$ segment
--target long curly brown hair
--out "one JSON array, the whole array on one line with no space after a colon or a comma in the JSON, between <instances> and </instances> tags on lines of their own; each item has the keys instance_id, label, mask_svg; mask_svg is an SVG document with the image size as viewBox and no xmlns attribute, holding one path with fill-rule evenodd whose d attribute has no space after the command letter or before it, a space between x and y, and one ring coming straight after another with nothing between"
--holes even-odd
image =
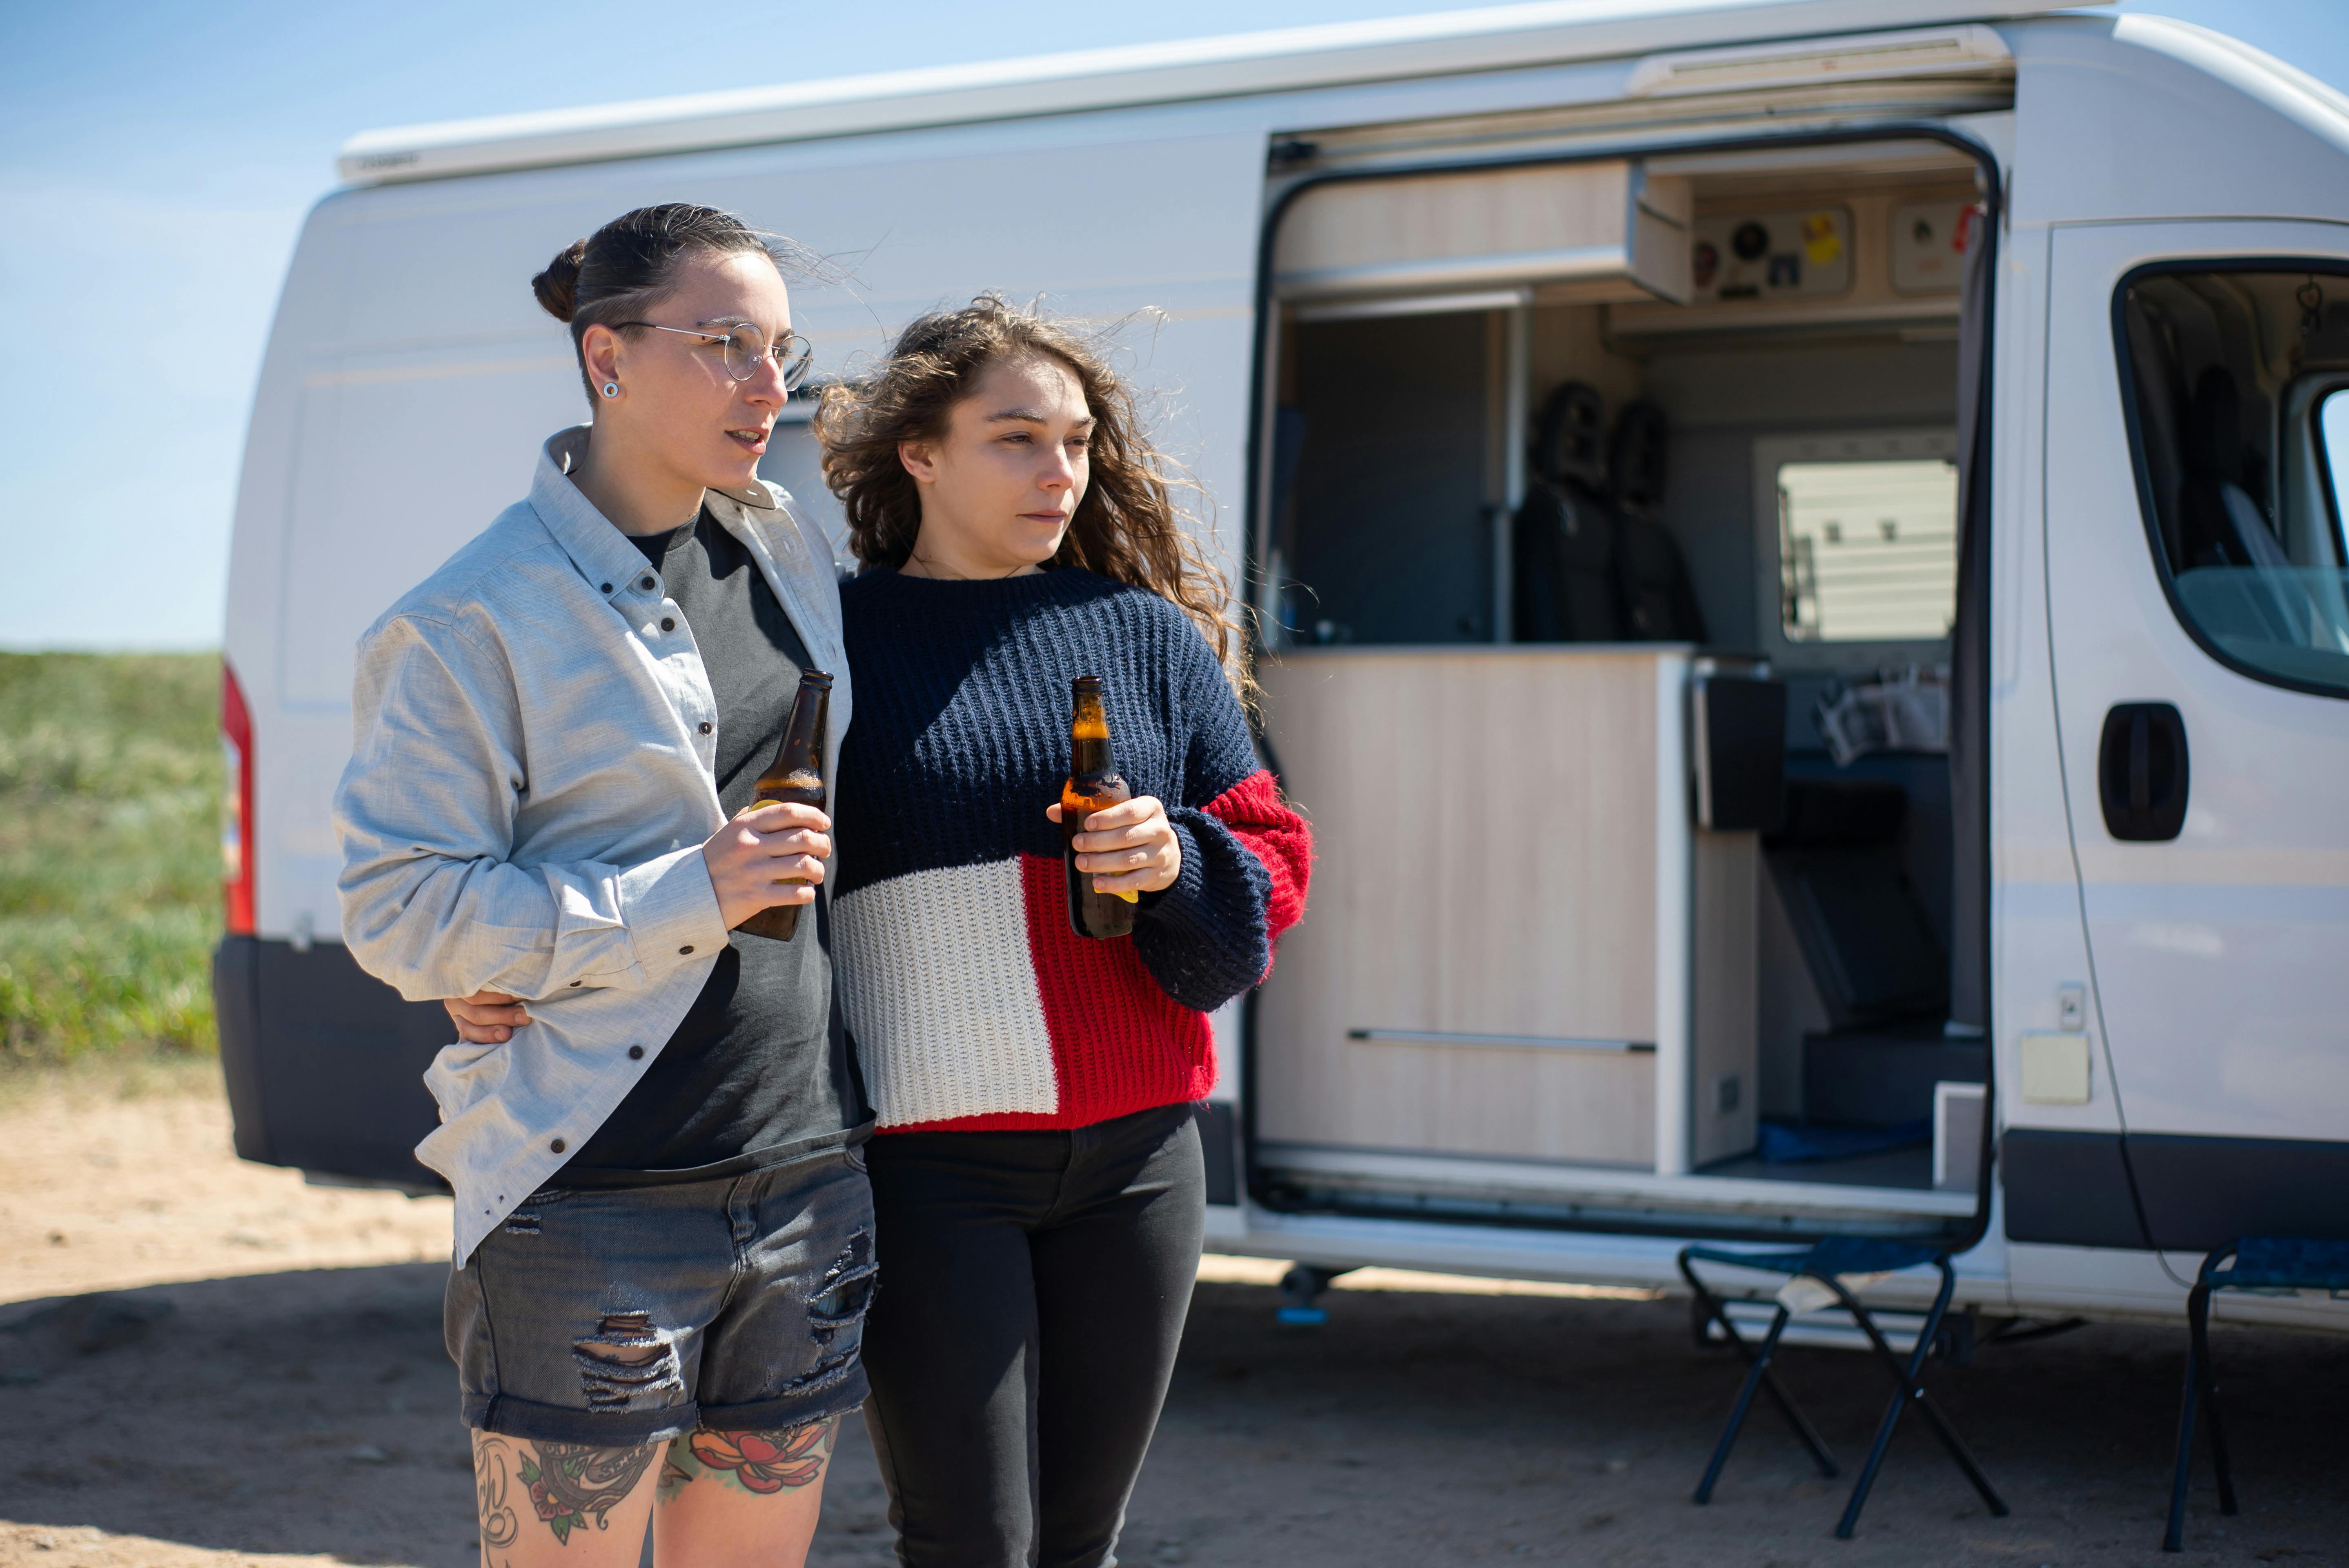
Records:
<instances>
[{"instance_id":1,"label":"long curly brown hair","mask_svg":"<svg viewBox=\"0 0 2349 1568\"><path fill-rule=\"evenodd\" d=\"M1006 359L1045 354L1063 363L1075 374L1095 422L1090 442L1090 480L1051 565L1077 567L1158 593L1188 613L1245 695L1244 641L1229 612L1230 583L1186 528L1174 492L1196 486L1153 444L1139 417L1132 389L1109 364L1104 341L989 293L962 308L926 315L903 329L887 356L865 374L825 387L813 418L826 482L844 509L851 547L865 567L901 568L909 557L921 522L918 490L899 459L899 444L943 438L953 407L968 396L987 366Z\"/></svg>"}]
</instances>

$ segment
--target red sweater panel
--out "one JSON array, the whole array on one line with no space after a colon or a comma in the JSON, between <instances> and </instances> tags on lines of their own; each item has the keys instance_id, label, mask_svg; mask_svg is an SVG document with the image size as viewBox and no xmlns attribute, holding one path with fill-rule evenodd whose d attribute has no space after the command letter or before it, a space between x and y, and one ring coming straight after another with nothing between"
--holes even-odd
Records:
<instances>
[{"instance_id":1,"label":"red sweater panel","mask_svg":"<svg viewBox=\"0 0 2349 1568\"><path fill-rule=\"evenodd\" d=\"M1071 1130L1162 1106L1206 1099L1216 1082L1216 1066L1209 1016L1169 998L1135 954L1130 937L1098 940L1077 935L1069 923L1064 867L1059 861L1022 854L1020 867L1028 944L1050 1036L1060 1104L1053 1112L1011 1112L893 1126L882 1132ZM1284 799L1269 771L1260 769L1202 808L1223 823L1266 870L1273 888L1265 911L1268 937L1275 939L1302 918L1312 859L1309 826Z\"/></svg>"}]
</instances>

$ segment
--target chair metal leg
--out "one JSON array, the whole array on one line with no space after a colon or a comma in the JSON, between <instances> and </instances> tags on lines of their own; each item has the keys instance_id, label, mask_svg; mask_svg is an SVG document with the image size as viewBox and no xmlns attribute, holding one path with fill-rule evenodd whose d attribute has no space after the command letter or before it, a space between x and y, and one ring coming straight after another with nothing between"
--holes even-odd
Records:
<instances>
[{"instance_id":1,"label":"chair metal leg","mask_svg":"<svg viewBox=\"0 0 2349 1568\"><path fill-rule=\"evenodd\" d=\"M1759 1385L1806 1449L1823 1477L1834 1479L1841 1473L1826 1443L1780 1382L1766 1357L1758 1360ZM1726 1313L1725 1304L1706 1287L1683 1255L1678 1264L1698 1308L1699 1343L1703 1344L1702 1323L1717 1324L1726 1340L1749 1366L1749 1381L1758 1365L1755 1348L1744 1339ZM1710 1478L1700 1492L1710 1493ZM1707 1498L1701 1494L1696 1501L1703 1502ZM1750 1393L1741 1398L1742 1407Z\"/></svg>"},{"instance_id":2,"label":"chair metal leg","mask_svg":"<svg viewBox=\"0 0 2349 1568\"><path fill-rule=\"evenodd\" d=\"M1840 1477L1840 1470L1823 1439L1780 1382L1774 1367L1764 1370L1761 1387L1808 1451L1816 1468L1824 1478L1834 1479Z\"/></svg>"},{"instance_id":3,"label":"chair metal leg","mask_svg":"<svg viewBox=\"0 0 2349 1568\"><path fill-rule=\"evenodd\" d=\"M2211 1291L2209 1284L2199 1283L2189 1295L2189 1314L2193 1363L2199 1372L2201 1402L2207 1408L2209 1437L2222 1516L2237 1515L2239 1510L2223 1430L2215 1369L2208 1333Z\"/></svg>"},{"instance_id":4,"label":"chair metal leg","mask_svg":"<svg viewBox=\"0 0 2349 1568\"><path fill-rule=\"evenodd\" d=\"M1870 1449L1834 1534L1837 1539L1850 1540L1909 1394L1909 1377L1903 1373L1899 1358L1875 1327L1872 1318L1839 1283L1830 1278L1826 1281L1880 1357L1892 1368L1899 1389L1886 1408ZM1938 1303L1921 1328L1916 1348L1919 1358L1930 1348L1930 1336L1937 1327L1941 1303Z\"/></svg>"},{"instance_id":5,"label":"chair metal leg","mask_svg":"<svg viewBox=\"0 0 2349 1568\"><path fill-rule=\"evenodd\" d=\"M1899 1387L1884 1414L1868 1460L1835 1532L1837 1539L1849 1540L1903 1409L1913 1402L1995 1517L2005 1517L2011 1511L1990 1483L1968 1447L1923 1389L1918 1378L1954 1291L1954 1274L1945 1258L1937 1262L1943 1280L1906 1367L1857 1300L1835 1279L1823 1279L1862 1330Z\"/></svg>"},{"instance_id":6,"label":"chair metal leg","mask_svg":"<svg viewBox=\"0 0 2349 1568\"><path fill-rule=\"evenodd\" d=\"M1764 1340L1752 1359L1749 1372L1740 1390L1728 1422L1692 1499L1699 1505L1707 1503L1747 1414L1756 1390L1769 1376L1769 1364L1790 1315L1783 1304L1777 1308ZM1736 1339L1735 1330L1721 1314L1724 1330Z\"/></svg>"},{"instance_id":7,"label":"chair metal leg","mask_svg":"<svg viewBox=\"0 0 2349 1568\"><path fill-rule=\"evenodd\" d=\"M2197 1401L2203 1379L2200 1359L2202 1336L2189 1331L2189 1351L2181 1397L2172 1491L2162 1550L2166 1553L2182 1552L2182 1530L2185 1504L2190 1479L2191 1456L2197 1419ZM2189 1295L2189 1326L2200 1310L2207 1310L2208 1285L2198 1284Z\"/></svg>"}]
</instances>

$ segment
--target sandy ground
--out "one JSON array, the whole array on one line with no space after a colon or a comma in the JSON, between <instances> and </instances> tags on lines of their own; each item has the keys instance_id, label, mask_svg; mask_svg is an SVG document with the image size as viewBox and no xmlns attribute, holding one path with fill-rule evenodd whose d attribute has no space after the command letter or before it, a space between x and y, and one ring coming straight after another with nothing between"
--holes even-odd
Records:
<instances>
[{"instance_id":1,"label":"sandy ground","mask_svg":"<svg viewBox=\"0 0 2349 1568\"><path fill-rule=\"evenodd\" d=\"M181 1069L150 1069L130 1098L91 1079L58 1079L0 1102L0 1301L18 1301L182 1280L436 1260L449 1253L450 1218L448 1200L413 1200L383 1191L308 1187L298 1172L238 1161L229 1154L227 1113L213 1068L193 1064Z\"/></svg>"},{"instance_id":2,"label":"sandy ground","mask_svg":"<svg viewBox=\"0 0 2349 1568\"><path fill-rule=\"evenodd\" d=\"M1165 1420L1133 1506L1123 1561L1371 1568L1489 1560L1617 1564L1878 1565L2349 1562L2349 1342L2236 1329L2220 1336L2245 1514L2220 1519L2206 1478L2195 1490L2185 1559L2158 1558L2181 1335L2150 1327L2094 1327L2038 1344L1986 1349L1971 1368L1936 1368L1930 1380L2015 1510L1992 1520L1915 1424L1905 1426L1855 1543L1829 1540L1843 1490L1814 1477L1768 1412L1759 1412L1711 1508L1687 1501L1737 1378L1723 1352L1693 1349L1680 1302L1387 1274L1350 1279L1319 1329L1276 1326L1272 1264L1207 1259ZM0 1564L461 1564L474 1563L466 1447L437 1326L447 1202L303 1186L298 1176L235 1162L216 1086L187 1074L155 1078L137 1099L58 1083L0 1099ZM1861 1453L1885 1392L1873 1367L1849 1353L1795 1349L1785 1357L1788 1379L1847 1464ZM812 1562L844 1568L890 1562L881 1489L861 1432L842 1442Z\"/></svg>"}]
</instances>

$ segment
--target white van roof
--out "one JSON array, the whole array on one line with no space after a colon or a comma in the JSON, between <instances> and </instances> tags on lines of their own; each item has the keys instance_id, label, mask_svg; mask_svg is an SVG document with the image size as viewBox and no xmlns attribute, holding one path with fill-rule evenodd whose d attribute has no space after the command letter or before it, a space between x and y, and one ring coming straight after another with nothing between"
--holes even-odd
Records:
<instances>
[{"instance_id":1,"label":"white van roof","mask_svg":"<svg viewBox=\"0 0 2349 1568\"><path fill-rule=\"evenodd\" d=\"M1038 57L367 131L352 138L338 153L338 172L353 183L378 183L1038 115L1641 55L1648 53L2000 19L2071 8L2023 0L1541 0L1529 4ZM1858 64L1852 76L1903 74L1898 60ZM1961 44L1951 60L1982 68Z\"/></svg>"}]
</instances>

